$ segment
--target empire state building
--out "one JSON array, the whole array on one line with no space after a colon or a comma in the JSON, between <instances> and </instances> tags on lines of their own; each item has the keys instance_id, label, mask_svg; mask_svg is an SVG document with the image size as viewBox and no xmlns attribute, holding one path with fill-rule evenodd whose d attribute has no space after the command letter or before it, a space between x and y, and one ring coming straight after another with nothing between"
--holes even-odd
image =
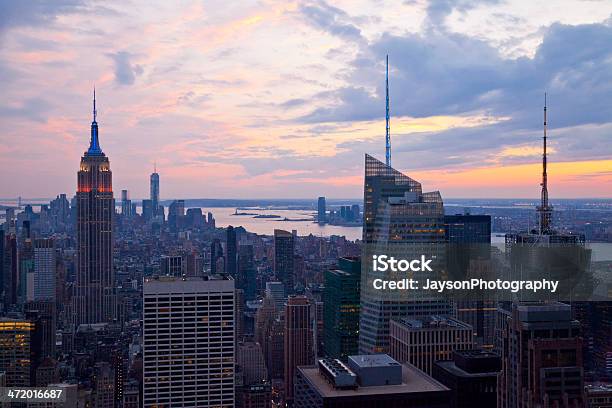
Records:
<instances>
[{"instance_id":1,"label":"empire state building","mask_svg":"<svg viewBox=\"0 0 612 408\"><path fill-rule=\"evenodd\" d=\"M115 314L114 278L113 265L113 227L114 201L112 186L112 174L108 157L102 151L99 144L95 91L94 89L93 110L93 120L91 124L91 133L90 146L81 158L76 196L77 202L77 229L78 265L76 277L75 309L76 324L87 324L113 321Z\"/></svg>"}]
</instances>

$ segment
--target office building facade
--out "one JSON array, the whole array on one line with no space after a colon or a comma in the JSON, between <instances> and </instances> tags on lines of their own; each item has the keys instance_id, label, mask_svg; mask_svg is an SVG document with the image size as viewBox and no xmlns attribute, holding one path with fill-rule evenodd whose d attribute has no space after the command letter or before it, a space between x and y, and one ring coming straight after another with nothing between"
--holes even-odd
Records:
<instances>
[{"instance_id":1,"label":"office building facade","mask_svg":"<svg viewBox=\"0 0 612 408\"><path fill-rule=\"evenodd\" d=\"M473 348L473 334L471 326L454 318L433 315L421 319L407 318L390 321L390 355L399 362L408 362L428 374L432 373L433 365L436 361L450 359L456 350L468 350Z\"/></svg>"},{"instance_id":2,"label":"office building facade","mask_svg":"<svg viewBox=\"0 0 612 408\"><path fill-rule=\"evenodd\" d=\"M293 383L295 372L297 367L303 365L310 365L314 363L313 348L313 338L311 320L311 303L305 296L289 296L285 309L284 368L285 394L285 399L288 404L291 404L293 397Z\"/></svg>"},{"instance_id":3,"label":"office building facade","mask_svg":"<svg viewBox=\"0 0 612 408\"><path fill-rule=\"evenodd\" d=\"M0 372L5 372L5 384L9 387L25 387L30 386L31 380L31 337L35 325L28 321L4 318L0 318Z\"/></svg>"},{"instance_id":4,"label":"office building facade","mask_svg":"<svg viewBox=\"0 0 612 408\"><path fill-rule=\"evenodd\" d=\"M325 287L323 295L323 340L325 356L344 360L350 355L358 354L360 297L361 262L360 258L339 258L338 267L325 272Z\"/></svg>"},{"instance_id":5,"label":"office building facade","mask_svg":"<svg viewBox=\"0 0 612 408\"><path fill-rule=\"evenodd\" d=\"M324 223L327 221L326 208L326 200L324 196L318 198L317 209L317 222L320 223Z\"/></svg>"},{"instance_id":6,"label":"office building facade","mask_svg":"<svg viewBox=\"0 0 612 408\"><path fill-rule=\"evenodd\" d=\"M235 402L234 389L235 340L234 311L234 282L230 279L210 277L209 279L197 278L180 279L172 277L161 277L157 279L146 280L143 287L144 299L144 328L143 353L144 365L143 406L152 408L161 406L184 407L210 407L233 406Z\"/></svg>"},{"instance_id":7,"label":"office building facade","mask_svg":"<svg viewBox=\"0 0 612 408\"><path fill-rule=\"evenodd\" d=\"M274 232L274 272L277 279L282 282L287 294L292 294L294 289L295 281L294 254L295 256L295 237L291 232L275 229Z\"/></svg>"},{"instance_id":8,"label":"office building facade","mask_svg":"<svg viewBox=\"0 0 612 408\"><path fill-rule=\"evenodd\" d=\"M440 274L440 268L444 263L444 213L442 200L438 191L423 193L420 183L366 154L365 159L363 254L369 260L373 254L385 253L391 255L396 251L399 256L408 259L417 258L424 255L431 259L435 259L435 272ZM377 290L372 287L373 278L386 278L383 272L374 272L367 263L362 271L361 282L361 304L359 349L361 354L372 354L388 352L389 346L389 320L409 315L424 316L435 314L444 315L452 313L452 307L447 300L422 296L414 291L409 295ZM435 279L433 273L429 272L427 278ZM418 274L414 276L417 280L421 278Z\"/></svg>"},{"instance_id":9,"label":"office building facade","mask_svg":"<svg viewBox=\"0 0 612 408\"><path fill-rule=\"evenodd\" d=\"M557 302L545 303L539 302L513 304L510 313L503 314L507 320L500 335L502 368L498 385L498 408L524 408L538 406L581 406L585 405L584 388L584 374L582 350L582 338L580 334L580 323L571 318L571 309L569 305Z\"/></svg>"},{"instance_id":10,"label":"office building facade","mask_svg":"<svg viewBox=\"0 0 612 408\"><path fill-rule=\"evenodd\" d=\"M45 300L50 300L54 301L56 297L56 252L53 239L34 239L34 277L32 299L27 299L36 301Z\"/></svg>"}]
</instances>

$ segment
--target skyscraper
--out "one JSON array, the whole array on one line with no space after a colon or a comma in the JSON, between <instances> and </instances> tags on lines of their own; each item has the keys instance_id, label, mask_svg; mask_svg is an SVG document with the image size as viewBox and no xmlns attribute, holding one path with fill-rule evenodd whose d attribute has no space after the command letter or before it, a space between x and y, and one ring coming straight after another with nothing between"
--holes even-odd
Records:
<instances>
[{"instance_id":1,"label":"skyscraper","mask_svg":"<svg viewBox=\"0 0 612 408\"><path fill-rule=\"evenodd\" d=\"M311 305L308 299L303 296L291 296L288 300L285 309L285 344L284 351L285 355L284 362L285 398L286 402L291 405L293 398L293 388L295 372L298 366L307 365L312 365L314 362L313 347L312 343L313 339L310 313Z\"/></svg>"},{"instance_id":2,"label":"skyscraper","mask_svg":"<svg viewBox=\"0 0 612 408\"><path fill-rule=\"evenodd\" d=\"M94 373L92 378L93 388L92 396L93 402L93 406L103 408L114 408L115 392L117 391L114 386L116 374L108 362L97 362L94 367Z\"/></svg>"},{"instance_id":3,"label":"skyscraper","mask_svg":"<svg viewBox=\"0 0 612 408\"><path fill-rule=\"evenodd\" d=\"M172 256L162 256L160 263L160 270L161 274L167 276L182 277L185 273L185 268L182 256L178 255Z\"/></svg>"},{"instance_id":4,"label":"skyscraper","mask_svg":"<svg viewBox=\"0 0 612 408\"><path fill-rule=\"evenodd\" d=\"M272 322L267 333L266 346L266 365L271 379L284 379L285 337L285 330L284 315L280 312Z\"/></svg>"},{"instance_id":5,"label":"skyscraper","mask_svg":"<svg viewBox=\"0 0 612 408\"><path fill-rule=\"evenodd\" d=\"M129 217L133 214L131 214L132 206L131 200L129 198L129 194L128 190L122 190L121 193L121 203L122 215L125 217Z\"/></svg>"},{"instance_id":6,"label":"skyscraper","mask_svg":"<svg viewBox=\"0 0 612 408\"><path fill-rule=\"evenodd\" d=\"M237 349L237 357L236 362L238 370L237 375L243 378L241 384L236 383L236 408L269 408L271 405L271 388L267 378L267 372L261 346L257 343L249 342L239 343Z\"/></svg>"},{"instance_id":7,"label":"skyscraper","mask_svg":"<svg viewBox=\"0 0 612 408\"><path fill-rule=\"evenodd\" d=\"M142 215L145 220L149 221L154 218L154 211L152 203L153 202L149 199L146 199L142 200Z\"/></svg>"},{"instance_id":8,"label":"skyscraper","mask_svg":"<svg viewBox=\"0 0 612 408\"><path fill-rule=\"evenodd\" d=\"M439 191L423 193L420 183L366 154L365 162L363 252L366 259L371 259L373 254L384 253L396 253L403 258L408 259L425 256L429 259L435 259L434 272L427 272L427 278L434 279L434 273L439 273L444 260L444 213L442 200ZM387 353L389 345L389 320L406 316L448 315L453 310L448 300L426 297L412 290L410 294L381 291L373 289L372 280L376 278L386 278L382 272L374 272L368 263L364 267L361 279L361 307L359 339L359 351L364 354ZM417 280L423 275L415 275Z\"/></svg>"},{"instance_id":9,"label":"skyscraper","mask_svg":"<svg viewBox=\"0 0 612 408\"><path fill-rule=\"evenodd\" d=\"M283 309L285 302L287 297L285 288L282 282L271 281L273 282L266 282L266 296L272 299L274 303L276 310L279 311Z\"/></svg>"},{"instance_id":10,"label":"skyscraper","mask_svg":"<svg viewBox=\"0 0 612 408\"><path fill-rule=\"evenodd\" d=\"M267 348L268 345L266 341L269 330L276 315L276 309L272 298L268 296L264 296L261 307L257 310L255 317L254 330L255 341L261 345L265 357Z\"/></svg>"},{"instance_id":11,"label":"skyscraper","mask_svg":"<svg viewBox=\"0 0 612 408\"><path fill-rule=\"evenodd\" d=\"M93 116L89 149L83 155L78 173L77 196L77 229L78 263L76 278L75 310L77 324L106 322L113 321L115 314L114 277L113 266L113 226L114 200L112 186L112 176L109 160L100 147L98 135L98 124L96 120L96 103L94 90Z\"/></svg>"},{"instance_id":12,"label":"skyscraper","mask_svg":"<svg viewBox=\"0 0 612 408\"><path fill-rule=\"evenodd\" d=\"M244 301L251 301L256 299L257 281L256 275L257 273L254 258L254 249L252 244L245 245L239 245L238 254L236 286L239 288L244 290Z\"/></svg>"},{"instance_id":13,"label":"skyscraper","mask_svg":"<svg viewBox=\"0 0 612 408\"><path fill-rule=\"evenodd\" d=\"M18 243L18 272L17 285L18 291L17 300L19 304L22 304L29 299L33 299L33 293L35 273L34 256L34 246L31 237L31 224L29 220L25 220L23 223L21 238Z\"/></svg>"},{"instance_id":14,"label":"skyscraper","mask_svg":"<svg viewBox=\"0 0 612 408\"><path fill-rule=\"evenodd\" d=\"M226 234L226 272L232 277L236 278L237 272L238 252L237 247L238 245L235 228L231 225L227 227Z\"/></svg>"},{"instance_id":15,"label":"skyscraper","mask_svg":"<svg viewBox=\"0 0 612 408\"><path fill-rule=\"evenodd\" d=\"M236 354L236 363L242 370L242 374L244 378L244 385L258 384L267 381L267 371L263 354L262 349L259 343L251 342L242 342L238 344Z\"/></svg>"},{"instance_id":16,"label":"skyscraper","mask_svg":"<svg viewBox=\"0 0 612 408\"><path fill-rule=\"evenodd\" d=\"M462 243L473 244L477 243L484 244L489 244L491 240L491 215L473 215L466 213L467 214L445 215L444 219L445 237L447 242L456 243Z\"/></svg>"},{"instance_id":17,"label":"skyscraper","mask_svg":"<svg viewBox=\"0 0 612 408\"><path fill-rule=\"evenodd\" d=\"M496 407L497 399L497 379L500 369L500 359L497 354L482 350L468 350L464 351L454 351L452 360L437 361L433 366L432 377L451 389L451 401L450 408L487 408Z\"/></svg>"},{"instance_id":18,"label":"skyscraper","mask_svg":"<svg viewBox=\"0 0 612 408\"><path fill-rule=\"evenodd\" d=\"M471 326L456 319L437 316L429 316L421 319L404 318L390 321L390 356L400 362L408 362L426 373L431 375L434 361L451 359L454 350L469 350L473 348L473 334Z\"/></svg>"},{"instance_id":19,"label":"skyscraper","mask_svg":"<svg viewBox=\"0 0 612 408\"><path fill-rule=\"evenodd\" d=\"M27 320L33 325L30 336L31 343L30 350L30 360L32 377L43 360L48 357L54 358L56 346L56 332L57 328L56 317L56 307L53 301L44 300L40 301L29 302L24 305L24 313Z\"/></svg>"},{"instance_id":20,"label":"skyscraper","mask_svg":"<svg viewBox=\"0 0 612 408\"><path fill-rule=\"evenodd\" d=\"M6 293L5 282L5 272L6 274L5 267L5 233L3 228L0 228L0 304L4 309L5 305L5 297Z\"/></svg>"},{"instance_id":21,"label":"skyscraper","mask_svg":"<svg viewBox=\"0 0 612 408\"><path fill-rule=\"evenodd\" d=\"M491 217L487 215L474 215L466 214L444 215L445 239L447 244L446 259L449 276L455 276L459 279L464 276L473 276L476 270L486 272L492 271L491 250L490 244L491 238ZM482 300L458 300L456 306L458 319L471 325L474 331L475 339L481 347L492 348L494 344L494 339L496 304L495 300Z\"/></svg>"},{"instance_id":22,"label":"skyscraper","mask_svg":"<svg viewBox=\"0 0 612 408\"><path fill-rule=\"evenodd\" d=\"M561 303L551 303L532 302L513 305L511 312L506 315L505 330L501 333L502 349L502 369L498 384L498 408L522 408L540 406L584 406L584 380L582 348L583 339L580 334L580 322L571 319L571 306Z\"/></svg>"},{"instance_id":23,"label":"skyscraper","mask_svg":"<svg viewBox=\"0 0 612 408\"><path fill-rule=\"evenodd\" d=\"M184 200L175 200L170 204L168 212L168 223L171 231L176 232L184 226L185 208L185 204ZM157 207L153 206L154 213L160 209Z\"/></svg>"},{"instance_id":24,"label":"skyscraper","mask_svg":"<svg viewBox=\"0 0 612 408\"><path fill-rule=\"evenodd\" d=\"M159 194L160 182L159 175L156 170L156 166L154 166L154 172L150 176L150 197L152 209L153 217L157 216L159 212L158 208L159 206Z\"/></svg>"},{"instance_id":25,"label":"skyscraper","mask_svg":"<svg viewBox=\"0 0 612 408\"><path fill-rule=\"evenodd\" d=\"M214 275L221 272L224 272L225 268L224 266L223 249L221 243L219 239L215 238L211 243L210 258L210 274Z\"/></svg>"},{"instance_id":26,"label":"skyscraper","mask_svg":"<svg viewBox=\"0 0 612 408\"><path fill-rule=\"evenodd\" d=\"M143 389L144 407L211 407L234 406L235 327L234 322L234 281L227 278L189 278L161 277L145 281L143 286L144 306L144 329L143 351L145 380Z\"/></svg>"},{"instance_id":27,"label":"skyscraper","mask_svg":"<svg viewBox=\"0 0 612 408\"><path fill-rule=\"evenodd\" d=\"M318 198L318 212L317 219L318 223L322 223L326 222L326 200L324 196Z\"/></svg>"},{"instance_id":28,"label":"skyscraper","mask_svg":"<svg viewBox=\"0 0 612 408\"><path fill-rule=\"evenodd\" d=\"M34 329L34 324L24 320L18 320L2 318L0 321L0 372L6 372L6 386L30 386L30 361L31 334Z\"/></svg>"},{"instance_id":29,"label":"skyscraper","mask_svg":"<svg viewBox=\"0 0 612 408\"><path fill-rule=\"evenodd\" d=\"M53 239L36 239L34 242L34 276L33 299L28 296L28 300L49 300L55 301L56 295L56 252Z\"/></svg>"},{"instance_id":30,"label":"skyscraper","mask_svg":"<svg viewBox=\"0 0 612 408\"><path fill-rule=\"evenodd\" d=\"M3 236L3 260L2 283L2 288L4 295L4 309L6 310L17 303L18 289L18 274L19 270L18 247L16 235L10 233Z\"/></svg>"},{"instance_id":31,"label":"skyscraper","mask_svg":"<svg viewBox=\"0 0 612 408\"><path fill-rule=\"evenodd\" d=\"M277 279L283 283L287 294L293 293L294 289L294 262L295 238L293 234L284 230L274 229L274 272Z\"/></svg>"},{"instance_id":32,"label":"skyscraper","mask_svg":"<svg viewBox=\"0 0 612 408\"><path fill-rule=\"evenodd\" d=\"M325 287L323 295L324 321L324 340L325 356L345 360L348 356L358 354L359 327L360 295L360 284L361 262L360 258L340 258L338 262L338 268L326 271L325 276Z\"/></svg>"}]
</instances>

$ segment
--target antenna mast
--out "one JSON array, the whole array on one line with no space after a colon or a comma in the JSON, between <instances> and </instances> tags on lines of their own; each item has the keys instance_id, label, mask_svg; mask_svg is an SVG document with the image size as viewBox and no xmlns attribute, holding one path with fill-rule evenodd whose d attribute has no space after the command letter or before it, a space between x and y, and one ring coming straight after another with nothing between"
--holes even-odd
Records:
<instances>
[{"instance_id":1,"label":"antenna mast","mask_svg":"<svg viewBox=\"0 0 612 408\"><path fill-rule=\"evenodd\" d=\"M97 111L96 108L96 97L95 86L94 84L93 95L93 122L96 122Z\"/></svg>"},{"instance_id":2,"label":"antenna mast","mask_svg":"<svg viewBox=\"0 0 612 408\"><path fill-rule=\"evenodd\" d=\"M551 227L552 206L549 205L549 201L547 183L547 103L546 92L544 98L543 148L542 164L541 201L540 206L537 207L537 211L539 215L539 231L540 235L545 235L550 233Z\"/></svg>"},{"instance_id":3,"label":"antenna mast","mask_svg":"<svg viewBox=\"0 0 612 408\"><path fill-rule=\"evenodd\" d=\"M388 63L389 59L387 53L386 60L386 165L391 167L391 152L390 129L390 125L389 104L389 80L388 69L389 65Z\"/></svg>"}]
</instances>

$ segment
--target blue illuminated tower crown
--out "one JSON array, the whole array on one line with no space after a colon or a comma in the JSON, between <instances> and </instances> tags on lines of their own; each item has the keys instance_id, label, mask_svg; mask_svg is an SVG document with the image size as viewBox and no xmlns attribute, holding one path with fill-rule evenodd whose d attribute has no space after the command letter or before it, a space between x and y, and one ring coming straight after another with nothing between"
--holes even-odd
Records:
<instances>
[{"instance_id":1,"label":"blue illuminated tower crown","mask_svg":"<svg viewBox=\"0 0 612 408\"><path fill-rule=\"evenodd\" d=\"M88 155L104 155L104 154L99 144L98 129L98 125L96 119L97 114L96 105L96 99L95 88L94 86L93 97L93 120L91 124L91 133L90 144L89 148L86 153Z\"/></svg>"}]
</instances>

